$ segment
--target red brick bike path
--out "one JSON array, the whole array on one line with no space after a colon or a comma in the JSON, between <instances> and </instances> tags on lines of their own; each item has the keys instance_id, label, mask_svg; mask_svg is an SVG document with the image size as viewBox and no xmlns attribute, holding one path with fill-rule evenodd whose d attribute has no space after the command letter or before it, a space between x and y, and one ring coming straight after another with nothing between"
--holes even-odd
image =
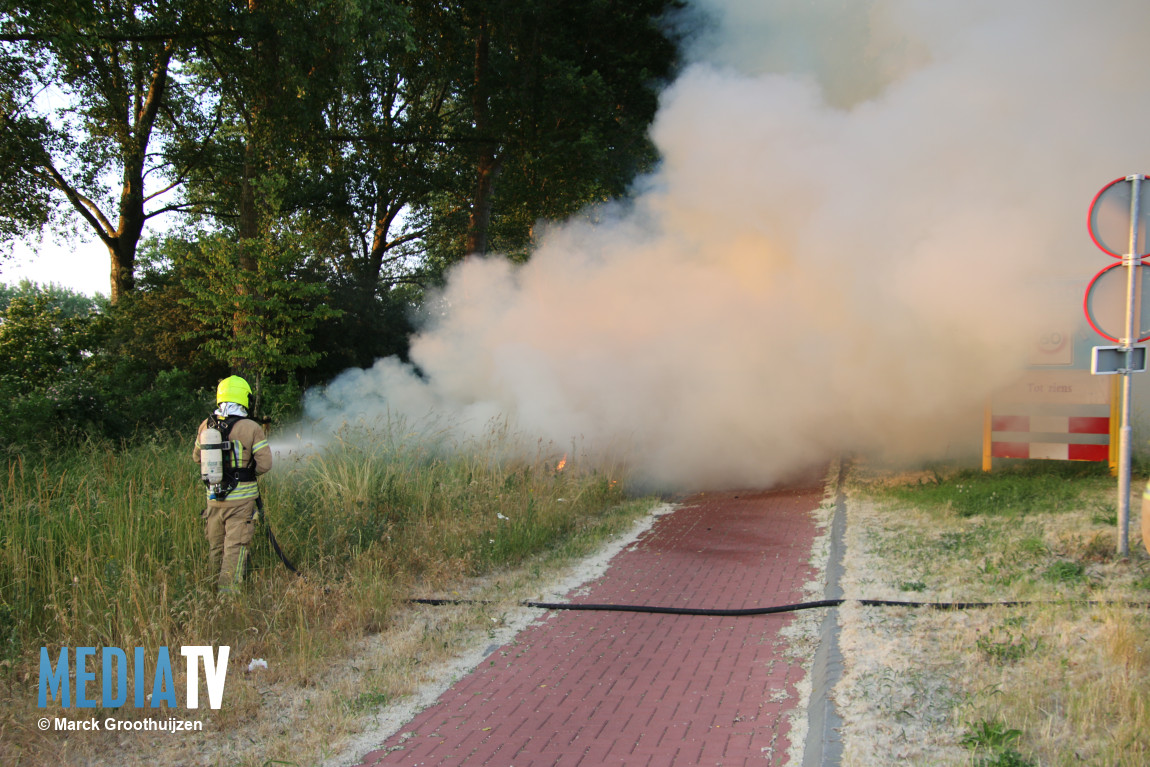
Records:
<instances>
[{"instance_id":1,"label":"red brick bike path","mask_svg":"<svg viewBox=\"0 0 1150 767\"><path fill-rule=\"evenodd\" d=\"M363 757L362 767L389 765L489 765L495 767L636 765L785 765L791 712L798 702L796 686L804 674L799 661L787 659L781 630L795 618L789 614L736 617L690 616L613 612L556 611L540 617L381 745ZM817 574L808 562L816 530L813 513L825 496L822 483L809 480L792 487L762 492L707 493L690 497L612 560L603 577L568 595L571 602L735 609L803 602L803 585Z\"/></svg>"}]
</instances>

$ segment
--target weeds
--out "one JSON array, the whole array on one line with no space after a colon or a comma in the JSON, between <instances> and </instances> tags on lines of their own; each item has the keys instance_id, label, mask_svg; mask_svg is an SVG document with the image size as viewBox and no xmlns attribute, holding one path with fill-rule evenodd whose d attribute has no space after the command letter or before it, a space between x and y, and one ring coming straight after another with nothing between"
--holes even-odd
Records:
<instances>
[{"instance_id":1,"label":"weeds","mask_svg":"<svg viewBox=\"0 0 1150 767\"><path fill-rule=\"evenodd\" d=\"M1022 737L1022 732L1017 729L1009 728L999 720L981 720L973 725L961 739L962 746L972 749L999 751L1014 745Z\"/></svg>"},{"instance_id":2,"label":"weeds","mask_svg":"<svg viewBox=\"0 0 1150 767\"><path fill-rule=\"evenodd\" d=\"M1026 759L1014 749L1008 748L989 756L980 758L976 763L977 767L1035 767L1035 763Z\"/></svg>"},{"instance_id":3,"label":"weeds","mask_svg":"<svg viewBox=\"0 0 1150 767\"><path fill-rule=\"evenodd\" d=\"M1029 641L1023 636L1016 636L1008 631L994 630L991 635L983 635L978 637L975 644L976 648L988 659L996 663L1003 664L1012 663L1040 650L1041 646L1040 640Z\"/></svg>"},{"instance_id":4,"label":"weeds","mask_svg":"<svg viewBox=\"0 0 1150 767\"><path fill-rule=\"evenodd\" d=\"M1058 560L1048 566L1042 573L1043 579L1051 583L1060 584L1076 584L1082 582L1086 576L1085 566L1079 562L1064 560Z\"/></svg>"},{"instance_id":5,"label":"weeds","mask_svg":"<svg viewBox=\"0 0 1150 767\"><path fill-rule=\"evenodd\" d=\"M983 754L975 763L979 767L1033 767L1033 762L1027 760L1013 747L1022 737L1021 730L1008 727L1000 721L981 720L973 725L966 733L961 740L962 745Z\"/></svg>"},{"instance_id":6,"label":"weeds","mask_svg":"<svg viewBox=\"0 0 1150 767\"><path fill-rule=\"evenodd\" d=\"M1146 591L1150 590L1150 574L1146 574L1135 579L1132 583L1133 587L1141 591Z\"/></svg>"},{"instance_id":7,"label":"weeds","mask_svg":"<svg viewBox=\"0 0 1150 767\"><path fill-rule=\"evenodd\" d=\"M1118 522L1118 516L1117 505L1112 502L1099 502L1094 505L1091 515L1090 520L1092 524L1098 525L1115 526Z\"/></svg>"}]
</instances>

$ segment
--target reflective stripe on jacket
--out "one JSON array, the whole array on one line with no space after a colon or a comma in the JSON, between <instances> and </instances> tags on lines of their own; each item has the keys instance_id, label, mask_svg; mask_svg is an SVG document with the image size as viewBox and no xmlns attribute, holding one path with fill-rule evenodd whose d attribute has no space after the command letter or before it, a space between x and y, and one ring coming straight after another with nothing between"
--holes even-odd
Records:
<instances>
[{"instance_id":1,"label":"reflective stripe on jacket","mask_svg":"<svg viewBox=\"0 0 1150 767\"><path fill-rule=\"evenodd\" d=\"M272 468L272 452L262 427L255 421L248 418L237 420L232 426L229 437L237 458L236 465L240 467L252 466L257 476L264 474ZM251 499L259 495L257 481L239 482L236 487L227 497L227 501ZM199 464L201 449L200 436L210 425L208 418L199 425L192 458ZM209 500L215 500L209 487L207 491Z\"/></svg>"}]
</instances>

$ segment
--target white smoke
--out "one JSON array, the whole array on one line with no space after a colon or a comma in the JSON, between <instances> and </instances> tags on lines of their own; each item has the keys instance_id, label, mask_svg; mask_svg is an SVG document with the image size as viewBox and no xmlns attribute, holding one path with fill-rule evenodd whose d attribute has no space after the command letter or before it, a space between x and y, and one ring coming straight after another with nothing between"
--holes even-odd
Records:
<instances>
[{"instance_id":1,"label":"white smoke","mask_svg":"<svg viewBox=\"0 0 1150 767\"><path fill-rule=\"evenodd\" d=\"M549 230L529 263L516 267L499 258L470 259L454 270L411 348L422 377L392 358L345 374L307 399L308 414L323 430L350 418L388 412L419 419L429 412L477 431L501 417L532 438L626 453L639 481L671 489L765 484L842 450L927 455L976 448L981 406L989 391L1016 373L1039 330L1051 323L1048 296L1032 287L1050 276L1085 281L1110 260L1091 245L1084 220L1093 194L1112 179L1150 168L1150 74L1143 63L1141 35L1150 27L1150 3L1132 2L922 0L790 2L696 0L715 19L714 36L700 40L699 57L666 92L652 133L665 159L631 207L602 210Z\"/></svg>"}]
</instances>

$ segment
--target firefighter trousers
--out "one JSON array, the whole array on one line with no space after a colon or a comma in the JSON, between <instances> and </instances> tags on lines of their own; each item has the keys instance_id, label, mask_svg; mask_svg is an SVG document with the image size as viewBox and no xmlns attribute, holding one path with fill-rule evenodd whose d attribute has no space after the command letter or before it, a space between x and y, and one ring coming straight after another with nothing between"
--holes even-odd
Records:
<instances>
[{"instance_id":1,"label":"firefighter trousers","mask_svg":"<svg viewBox=\"0 0 1150 767\"><path fill-rule=\"evenodd\" d=\"M253 519L256 509L256 498L233 501L221 501L209 500L203 515L210 559L214 571L218 573L218 588L220 593L230 593L236 591L242 583L248 563L249 547L253 536L254 524Z\"/></svg>"}]
</instances>

